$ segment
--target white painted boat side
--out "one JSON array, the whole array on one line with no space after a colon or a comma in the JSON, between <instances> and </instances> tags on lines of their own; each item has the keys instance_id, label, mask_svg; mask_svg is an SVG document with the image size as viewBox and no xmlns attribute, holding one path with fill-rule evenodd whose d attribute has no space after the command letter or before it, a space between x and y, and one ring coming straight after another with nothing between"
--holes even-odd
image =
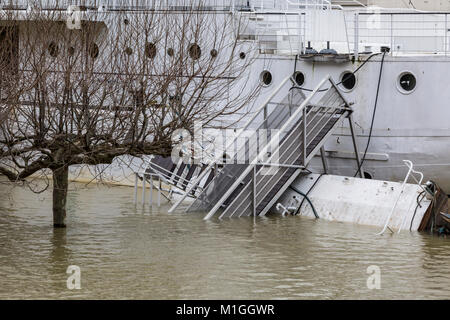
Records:
<instances>
[{"instance_id":1,"label":"white painted boat side","mask_svg":"<svg viewBox=\"0 0 450 320\"><path fill-rule=\"evenodd\" d=\"M383 228L388 217L401 191L402 183L352 178L330 175L323 175L309 195L309 196L320 218L329 221L351 223ZM407 184L404 192L401 197L390 221L389 226L395 230L409 230L412 221L412 231L417 231L427 209L431 202L425 198L421 207L418 208L413 221L414 213L417 205L417 197L423 191L418 185ZM316 174L300 177L293 184L294 188L306 194L320 175ZM293 198L294 196L302 202L303 198L293 190L289 189L278 202L287 207L298 206L298 201ZM306 201L300 214L305 217L315 218L311 207ZM282 213L273 206L272 213Z\"/></svg>"}]
</instances>

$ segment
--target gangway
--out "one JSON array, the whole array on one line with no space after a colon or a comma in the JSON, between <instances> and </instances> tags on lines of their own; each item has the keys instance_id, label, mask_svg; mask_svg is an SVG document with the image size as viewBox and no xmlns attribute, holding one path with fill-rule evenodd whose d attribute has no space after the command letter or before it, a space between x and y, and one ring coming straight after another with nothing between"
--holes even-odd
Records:
<instances>
[{"instance_id":1,"label":"gangway","mask_svg":"<svg viewBox=\"0 0 450 320\"><path fill-rule=\"evenodd\" d=\"M220 217L264 216L300 173L305 170L312 158L318 154L323 146L339 125L342 119L348 118L350 124L356 156L359 166L360 161L354 134L351 107L331 78L327 75L307 98L302 89L294 85L293 79L285 79L264 104L260 108L244 127L240 134L226 149L233 150L239 144L239 140L247 129L253 128L254 132L234 156L231 164L227 163L203 189L186 211L207 211L206 219L211 218L221 210ZM200 182L211 168L215 167L220 159L216 159L216 162L212 161L209 166L186 190L185 195L168 211L172 213ZM288 86L287 93L282 101L276 102L274 98ZM263 145L259 143L250 143L250 141L261 141L262 136L267 139L268 143ZM244 153L245 164L238 162ZM255 123L259 123L255 130Z\"/></svg>"}]
</instances>

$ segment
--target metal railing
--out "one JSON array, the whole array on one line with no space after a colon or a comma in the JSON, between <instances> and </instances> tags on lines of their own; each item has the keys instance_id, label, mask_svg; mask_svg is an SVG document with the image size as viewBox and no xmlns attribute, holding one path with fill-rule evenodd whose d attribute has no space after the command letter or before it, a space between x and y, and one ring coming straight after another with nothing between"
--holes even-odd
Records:
<instances>
[{"instance_id":1,"label":"metal railing","mask_svg":"<svg viewBox=\"0 0 450 320\"><path fill-rule=\"evenodd\" d=\"M341 117L349 114L352 110L333 82L330 76L326 76L308 97L298 107L294 109L291 115L272 139L245 168L239 177L233 177L233 183L209 211L205 219L211 218L246 179L251 174L251 180L235 199L227 210L231 210L233 216L237 209L242 212L246 210L253 204L253 211L255 215L259 214L264 215L273 203L266 204L261 212L256 212L256 208L264 202L272 187L280 181L284 175L290 173L286 170L277 170L271 174L260 175L257 169L265 159L268 149L272 151L269 163L273 162L300 168L305 168L314 155L331 134L333 128ZM319 107L311 107L326 84L330 86L325 94L320 97ZM290 174L291 178L295 178L300 171ZM249 186L253 186L253 193L247 190ZM271 201L276 201L278 194L272 197ZM299 135L303 141L299 144ZM248 202L252 194L254 199ZM331 111L326 109L331 106ZM282 189L277 193L281 194ZM299 163L298 158L302 158ZM330 122L331 126L327 127Z\"/></svg>"},{"instance_id":2,"label":"metal railing","mask_svg":"<svg viewBox=\"0 0 450 320\"><path fill-rule=\"evenodd\" d=\"M245 23L245 28L239 33L239 38L245 40L255 40L258 44L260 53L293 55L300 54L303 50L305 41L304 37L305 33L305 14L301 12L288 12L276 14L276 15L262 12L240 13L241 18Z\"/></svg>"},{"instance_id":3,"label":"metal railing","mask_svg":"<svg viewBox=\"0 0 450 320\"><path fill-rule=\"evenodd\" d=\"M384 226L381 232L376 235L382 235L389 229L393 233L395 233L389 225L391 221L391 219L394 214L399 202L405 191L408 181L412 178L415 182L426 194L430 192L424 188L422 184L423 183L424 175L420 172L414 170L414 166L412 162L408 160L403 161L408 168L408 172L403 182L401 187L400 192L387 218ZM406 215L411 209L412 203L409 209L405 214L398 229L399 234L403 228L406 219Z\"/></svg>"},{"instance_id":4,"label":"metal railing","mask_svg":"<svg viewBox=\"0 0 450 320\"><path fill-rule=\"evenodd\" d=\"M228 11L242 8L235 5L233 1L219 0L206 0L198 1L176 0L167 0L163 1L151 0L0 0L0 6L4 9L19 9L36 8L44 10L65 10L71 6L76 6L84 10L128 10L132 11L147 10L190 10L194 9L203 10Z\"/></svg>"},{"instance_id":5,"label":"metal railing","mask_svg":"<svg viewBox=\"0 0 450 320\"><path fill-rule=\"evenodd\" d=\"M173 180L176 180L177 182L176 186L181 183L181 185L180 189L189 186L190 181L185 179L181 176L162 167L155 163L150 162L147 167L147 168L146 172L148 175L149 169L155 172L149 174L159 175L164 181L170 185L171 185ZM202 190L202 186L198 186L198 190Z\"/></svg>"},{"instance_id":6,"label":"metal railing","mask_svg":"<svg viewBox=\"0 0 450 320\"><path fill-rule=\"evenodd\" d=\"M241 138L244 134L247 129L255 128L256 125L260 123L260 118L263 117L265 121L267 118L267 111L272 101L279 93L284 87L288 81L292 81L292 76L288 76L279 85L253 115L245 124L240 130L238 134L232 142L227 144L225 149L229 150L234 147L235 141ZM169 211L171 213L176 210L189 194L202 180L206 175L215 165L223 160L223 156L221 153L215 160L211 161L206 169L199 175L195 181L193 181L191 186L187 188L184 195L177 201Z\"/></svg>"},{"instance_id":7,"label":"metal railing","mask_svg":"<svg viewBox=\"0 0 450 320\"><path fill-rule=\"evenodd\" d=\"M134 10L165 9L176 10L180 10L196 8L203 10L251 10L255 11L260 10L286 10L293 9L335 7L327 0L298 0L294 2L287 0L280 1L276 0L181 0L1 0L0 5L4 8L17 8L24 9L31 7L46 9L67 9L67 7L73 5L85 8L100 8L111 9Z\"/></svg>"},{"instance_id":8,"label":"metal railing","mask_svg":"<svg viewBox=\"0 0 450 320\"><path fill-rule=\"evenodd\" d=\"M256 0L252 1L238 0L166 0L162 1L150 0L0 0L0 7L5 10L9 9L26 10L30 8L36 8L44 10L66 10L70 6L75 5L88 12L101 12L152 10L195 10L231 12L238 13L248 18L248 27L240 34L242 38L259 41L261 51L265 53L288 54L299 54L309 40L318 47L323 47L328 41L339 53L358 54L362 52L378 51L381 46L390 47L392 55L413 54L438 54L446 56L450 53L449 31L450 27L449 12L429 12L395 9L391 10L368 8L364 10L346 10L339 5L334 5L328 0L301 0L294 1Z\"/></svg>"},{"instance_id":9,"label":"metal railing","mask_svg":"<svg viewBox=\"0 0 450 320\"><path fill-rule=\"evenodd\" d=\"M134 204L137 205L138 201L138 195L139 181L142 181L142 192L141 203L143 207L146 202L147 187L146 184L148 181L150 188L149 205L153 208L153 188L157 189L157 206L160 207L161 205L161 194L169 201L171 200L167 196L162 193L162 180L160 174L141 173L135 172L134 200ZM157 181L157 185L154 187L154 181Z\"/></svg>"},{"instance_id":10,"label":"metal railing","mask_svg":"<svg viewBox=\"0 0 450 320\"><path fill-rule=\"evenodd\" d=\"M236 178L241 176L242 174L253 161L262 151L265 147L267 157L272 154L271 161L280 164L274 156L279 146L276 142L267 150L268 141L272 141L278 132L290 118L292 114L306 98L301 89L297 89L291 88L285 98L280 102L272 101L270 104L272 111L268 116L263 119L258 119L259 126L253 131L249 137L249 142L244 144L238 151L234 158L237 165L225 165L222 174L218 176L215 184L211 183L199 197L188 210L210 210L224 194L229 191L231 186L235 183ZM282 140L289 132L284 132L280 136ZM281 163L284 165L291 165L291 163ZM239 147L239 140L235 140ZM262 168L258 164L258 171ZM260 162L265 162L263 157Z\"/></svg>"},{"instance_id":11,"label":"metal railing","mask_svg":"<svg viewBox=\"0 0 450 320\"><path fill-rule=\"evenodd\" d=\"M385 46L391 48L391 55L426 54L438 54L446 56L449 54L449 13L418 12L414 11L392 12L378 11L380 12L355 12L351 14L347 14L347 26L350 42L350 46L354 54L358 55L359 53L373 50L378 51L378 47Z\"/></svg>"}]
</instances>

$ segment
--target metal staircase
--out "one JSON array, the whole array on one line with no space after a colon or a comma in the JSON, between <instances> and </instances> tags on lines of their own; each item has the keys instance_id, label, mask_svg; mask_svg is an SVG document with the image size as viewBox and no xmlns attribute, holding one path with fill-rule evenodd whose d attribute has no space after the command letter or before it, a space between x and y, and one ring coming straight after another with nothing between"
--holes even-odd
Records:
<instances>
[{"instance_id":1,"label":"metal staircase","mask_svg":"<svg viewBox=\"0 0 450 320\"><path fill-rule=\"evenodd\" d=\"M248 184L223 212L220 217L251 216L264 216L308 164L311 159L320 149L340 119L347 116L351 110L338 108L334 109L330 112L322 107L314 107L310 106L304 110L307 110L306 117L302 117L289 132L280 145L279 154L279 164L272 161L274 170L268 174L257 172L252 182ZM305 123L303 119L306 119L306 151L304 147L303 135ZM256 197L254 197L252 188L255 181ZM261 165L257 164L253 167L257 168Z\"/></svg>"},{"instance_id":2,"label":"metal staircase","mask_svg":"<svg viewBox=\"0 0 450 320\"><path fill-rule=\"evenodd\" d=\"M207 211L206 220L212 217L221 209L220 217L264 216L300 173L305 170L311 160L320 150L339 124L341 119L348 118L353 129L351 118L352 109L329 76L322 81L310 95L307 99L301 88L293 87L291 81L285 80L243 129L247 130L253 128L254 132L234 156L232 164L226 164L205 187L187 211ZM287 92L281 101L276 102L276 96L281 93L288 84ZM243 137L239 136L226 148L234 150L238 140ZM261 137L267 138L268 143L262 145L250 141L261 141ZM185 191L187 196L198 182L196 181ZM239 155L245 155L246 163L239 163ZM169 212L176 209L183 199L181 199ZM212 162L209 166L213 167L216 163ZM202 178L200 174L198 181ZM258 126L254 125L259 122Z\"/></svg>"},{"instance_id":3,"label":"metal staircase","mask_svg":"<svg viewBox=\"0 0 450 320\"><path fill-rule=\"evenodd\" d=\"M177 188L181 191L185 191L190 186L191 180L200 175L207 173L201 181L192 189L188 195L190 197L194 197L202 192L203 189L212 181L216 174L216 168L210 168L205 164L185 163L181 158L176 164L172 162L172 157L164 158L160 156L154 156L149 163L145 173L147 175L155 175L161 178L162 181L171 186Z\"/></svg>"}]
</instances>

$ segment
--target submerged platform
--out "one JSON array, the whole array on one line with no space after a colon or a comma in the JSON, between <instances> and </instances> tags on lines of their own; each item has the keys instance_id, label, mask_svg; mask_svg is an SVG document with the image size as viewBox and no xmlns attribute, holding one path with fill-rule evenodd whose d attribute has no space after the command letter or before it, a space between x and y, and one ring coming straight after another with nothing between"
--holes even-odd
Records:
<instances>
[{"instance_id":1,"label":"submerged platform","mask_svg":"<svg viewBox=\"0 0 450 320\"><path fill-rule=\"evenodd\" d=\"M391 230L400 231L404 230L417 231L425 231L433 214L441 214L440 210L445 210L436 197L432 197L424 192L423 186L416 184L405 184L404 190L402 183L329 175L309 174L297 178L291 186L271 209L271 213L282 214L295 214L316 219L316 213L320 219L384 228L389 218L388 226ZM303 195L308 195L309 203Z\"/></svg>"}]
</instances>

